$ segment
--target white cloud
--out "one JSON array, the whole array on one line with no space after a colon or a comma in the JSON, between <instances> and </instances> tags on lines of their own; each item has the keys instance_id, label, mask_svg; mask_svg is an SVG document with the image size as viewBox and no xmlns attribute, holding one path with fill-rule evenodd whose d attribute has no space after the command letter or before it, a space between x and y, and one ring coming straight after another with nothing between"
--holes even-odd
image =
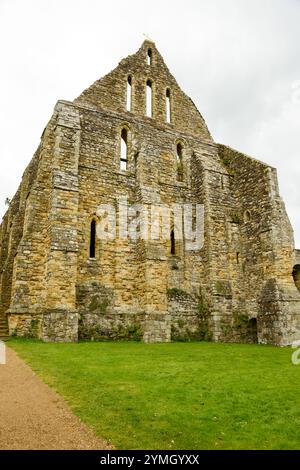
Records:
<instances>
[{"instance_id":1,"label":"white cloud","mask_svg":"<svg viewBox=\"0 0 300 470\"><path fill-rule=\"evenodd\" d=\"M299 125L299 104L292 86L300 77L300 0L197 0L149 1L141 0L104 2L97 0L0 0L1 85L0 90L0 126L1 132L0 214L5 212L4 199L13 196L24 170L39 142L40 136L58 98L72 100L92 82L114 68L122 58L135 51L143 40L142 33L147 33L155 40L169 67L183 88L192 98L205 118L215 140L251 154L277 167L282 193L295 229L297 242L300 248L300 219L298 212L300 195L298 147Z\"/></svg>"}]
</instances>

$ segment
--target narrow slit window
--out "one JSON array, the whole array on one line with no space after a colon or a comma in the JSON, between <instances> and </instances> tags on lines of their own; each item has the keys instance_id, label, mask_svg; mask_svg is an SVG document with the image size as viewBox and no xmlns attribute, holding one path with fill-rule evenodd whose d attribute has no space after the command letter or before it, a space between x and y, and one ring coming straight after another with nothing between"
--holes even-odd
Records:
<instances>
[{"instance_id":1,"label":"narrow slit window","mask_svg":"<svg viewBox=\"0 0 300 470\"><path fill-rule=\"evenodd\" d=\"M178 143L177 146L177 180L182 182L183 180L183 165L182 161L183 155L183 147L181 143Z\"/></svg>"},{"instance_id":2,"label":"narrow slit window","mask_svg":"<svg viewBox=\"0 0 300 470\"><path fill-rule=\"evenodd\" d=\"M152 117L152 84L151 80L149 80L147 81L146 94L146 113L147 117Z\"/></svg>"},{"instance_id":3,"label":"narrow slit window","mask_svg":"<svg viewBox=\"0 0 300 470\"><path fill-rule=\"evenodd\" d=\"M240 264L240 254L238 251L236 254L236 260L237 264Z\"/></svg>"},{"instance_id":4,"label":"narrow slit window","mask_svg":"<svg viewBox=\"0 0 300 470\"><path fill-rule=\"evenodd\" d=\"M95 258L96 256L96 221L94 218L91 222L90 233L90 258Z\"/></svg>"},{"instance_id":5,"label":"narrow slit window","mask_svg":"<svg viewBox=\"0 0 300 470\"><path fill-rule=\"evenodd\" d=\"M132 105L132 79L130 75L127 80L127 98L126 107L127 111L131 111Z\"/></svg>"},{"instance_id":6,"label":"narrow slit window","mask_svg":"<svg viewBox=\"0 0 300 470\"><path fill-rule=\"evenodd\" d=\"M171 123L171 96L170 91L171 90L167 89L166 94L166 121L167 123Z\"/></svg>"},{"instance_id":7,"label":"narrow slit window","mask_svg":"<svg viewBox=\"0 0 300 470\"><path fill-rule=\"evenodd\" d=\"M150 49L148 49L147 54L147 65L151 66L152 64L152 50Z\"/></svg>"},{"instance_id":8,"label":"narrow slit window","mask_svg":"<svg viewBox=\"0 0 300 470\"><path fill-rule=\"evenodd\" d=\"M171 251L170 249L171 255L175 255L176 253L176 248L175 237L174 228L173 228L170 233Z\"/></svg>"},{"instance_id":9,"label":"narrow slit window","mask_svg":"<svg viewBox=\"0 0 300 470\"><path fill-rule=\"evenodd\" d=\"M126 129L122 129L121 136L121 149L120 168L122 170L127 170L128 158L128 133Z\"/></svg>"}]
</instances>

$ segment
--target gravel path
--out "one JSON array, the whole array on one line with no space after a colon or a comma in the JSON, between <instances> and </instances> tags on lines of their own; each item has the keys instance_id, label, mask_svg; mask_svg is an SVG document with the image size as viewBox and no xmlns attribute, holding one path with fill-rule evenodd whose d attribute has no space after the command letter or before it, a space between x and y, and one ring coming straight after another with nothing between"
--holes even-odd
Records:
<instances>
[{"instance_id":1,"label":"gravel path","mask_svg":"<svg viewBox=\"0 0 300 470\"><path fill-rule=\"evenodd\" d=\"M98 450L111 448L106 442L96 437L93 432L76 417L62 398L39 379L29 366L22 361L13 350L7 347L7 365L0 365L0 449L29 449L36 450L43 449Z\"/></svg>"}]
</instances>

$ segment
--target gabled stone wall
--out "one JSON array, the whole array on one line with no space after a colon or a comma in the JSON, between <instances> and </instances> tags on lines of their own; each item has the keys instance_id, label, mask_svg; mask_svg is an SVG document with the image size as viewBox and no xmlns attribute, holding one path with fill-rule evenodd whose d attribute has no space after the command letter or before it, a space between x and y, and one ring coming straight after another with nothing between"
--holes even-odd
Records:
<instances>
[{"instance_id":1,"label":"gabled stone wall","mask_svg":"<svg viewBox=\"0 0 300 470\"><path fill-rule=\"evenodd\" d=\"M38 337L48 341L75 341L79 338L96 340L121 339L143 340L148 342L178 340L204 340L271 343L285 345L299 338L300 294L291 275L299 256L294 249L293 234L283 203L279 195L276 172L273 168L225 146L217 145L213 140L201 115L192 102L180 89L153 43L146 40L137 53L123 60L116 69L84 91L74 102L59 101L41 139L41 143L3 220L0 230L0 320L8 322L10 334ZM196 203L204 206L204 244L200 249L187 250L186 240L175 240L175 253L171 253L171 238L153 240L111 239L95 241L95 257L90 257L91 222L101 223L97 210L101 204L113 204L118 215L120 199L129 206L140 203L145 206ZM121 137L125 128L127 137L127 171L120 169ZM152 118L146 116L146 87L148 79L152 84ZM126 90L129 75L132 83L132 106L130 112L126 108ZM166 89L171 96L171 123L166 122ZM182 150L179 179L178 146L179 142ZM147 55L150 48L152 52L152 63L148 66Z\"/></svg>"}]
</instances>

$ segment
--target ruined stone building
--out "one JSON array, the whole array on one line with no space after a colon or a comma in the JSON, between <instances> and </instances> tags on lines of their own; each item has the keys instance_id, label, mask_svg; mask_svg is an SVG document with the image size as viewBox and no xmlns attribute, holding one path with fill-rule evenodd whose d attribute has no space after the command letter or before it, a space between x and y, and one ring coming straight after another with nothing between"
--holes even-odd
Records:
<instances>
[{"instance_id":1,"label":"ruined stone building","mask_svg":"<svg viewBox=\"0 0 300 470\"><path fill-rule=\"evenodd\" d=\"M0 230L0 334L36 337L49 341L74 341L78 339L142 339L146 341L203 340L268 343L286 345L300 338L300 254L294 249L293 232L278 190L276 169L214 141L201 114L170 73L154 43L146 39L137 53L121 61L115 70L93 84L72 102L58 100L53 114L42 135L40 144L4 217ZM204 204L204 244L200 249L186 250L184 240L177 239L171 225L170 238L148 239L99 239L96 235L99 220L97 209L101 203L116 205L118 198L126 196L131 203L168 205L172 204L195 203Z\"/></svg>"}]
</instances>

